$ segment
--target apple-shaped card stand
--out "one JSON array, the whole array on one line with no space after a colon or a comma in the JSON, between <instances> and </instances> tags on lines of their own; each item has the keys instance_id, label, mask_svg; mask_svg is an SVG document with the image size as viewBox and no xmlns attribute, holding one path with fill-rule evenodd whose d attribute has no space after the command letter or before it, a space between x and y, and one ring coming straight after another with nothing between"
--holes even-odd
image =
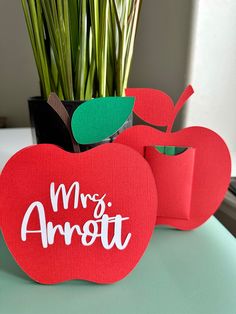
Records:
<instances>
[{"instance_id":1,"label":"apple-shaped card stand","mask_svg":"<svg viewBox=\"0 0 236 314\"><path fill-rule=\"evenodd\" d=\"M139 152L149 163L151 167L156 181L158 197L158 204L156 224L162 224L169 225L184 230L189 230L198 227L208 219L219 207L227 190L230 181L231 167L230 155L227 146L220 136L208 129L203 127L191 127L183 129L177 132L171 132L174 121L179 111L193 92L192 86L188 86L180 97L175 106L169 96L158 90L146 89L126 89L127 96L136 96L134 111L139 117L151 124L167 127L166 132L162 132L150 126L138 125L126 130L118 136L115 142L127 145ZM186 148L181 152L176 154L170 153L173 147L175 148L182 147Z\"/></svg>"},{"instance_id":2,"label":"apple-shaped card stand","mask_svg":"<svg viewBox=\"0 0 236 314\"><path fill-rule=\"evenodd\" d=\"M25 148L14 155L8 162L2 172L0 180L1 190L0 200L1 228L6 243L11 253L21 268L34 280L40 283L51 284L73 279L80 279L100 283L112 283L122 279L135 267L147 247L155 225L157 205L157 197L155 181L150 167L143 157L134 150L124 145L116 144L105 144L86 152L74 154L66 152L55 146L48 144L42 144Z\"/></svg>"}]
</instances>

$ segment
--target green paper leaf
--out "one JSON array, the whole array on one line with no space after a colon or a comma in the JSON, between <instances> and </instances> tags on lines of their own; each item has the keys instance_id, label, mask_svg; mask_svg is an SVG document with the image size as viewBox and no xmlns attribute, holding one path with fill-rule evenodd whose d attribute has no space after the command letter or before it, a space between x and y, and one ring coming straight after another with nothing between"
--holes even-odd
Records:
<instances>
[{"instance_id":1,"label":"green paper leaf","mask_svg":"<svg viewBox=\"0 0 236 314\"><path fill-rule=\"evenodd\" d=\"M102 98L96 98L85 102L80 105L75 111L72 117L71 126L73 135L78 144L90 144L99 142L117 132L119 128L123 125L128 118L132 111L134 104L134 97L104 97Z\"/></svg>"},{"instance_id":2,"label":"green paper leaf","mask_svg":"<svg viewBox=\"0 0 236 314\"><path fill-rule=\"evenodd\" d=\"M184 147L168 146L155 146L155 150L156 149L160 152L166 155L173 156L177 155L182 153L188 149L188 147Z\"/></svg>"}]
</instances>

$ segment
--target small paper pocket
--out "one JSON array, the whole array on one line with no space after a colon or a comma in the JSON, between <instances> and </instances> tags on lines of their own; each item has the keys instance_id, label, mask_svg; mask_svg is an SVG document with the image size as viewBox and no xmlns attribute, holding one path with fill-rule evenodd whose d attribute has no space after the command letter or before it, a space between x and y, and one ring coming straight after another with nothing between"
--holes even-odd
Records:
<instances>
[{"instance_id":1,"label":"small paper pocket","mask_svg":"<svg viewBox=\"0 0 236 314\"><path fill-rule=\"evenodd\" d=\"M169 147L147 146L145 149L145 158L151 167L156 182L158 195L158 203L157 222L159 217L171 218L189 220L191 213L191 205L192 191L195 157L195 148L190 147L183 149L179 147Z\"/></svg>"}]
</instances>

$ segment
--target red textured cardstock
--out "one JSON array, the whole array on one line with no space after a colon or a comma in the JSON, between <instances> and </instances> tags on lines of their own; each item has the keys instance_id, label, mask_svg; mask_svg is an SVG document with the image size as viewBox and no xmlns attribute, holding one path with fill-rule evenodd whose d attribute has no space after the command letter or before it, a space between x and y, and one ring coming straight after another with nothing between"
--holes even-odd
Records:
<instances>
[{"instance_id":1,"label":"red textured cardstock","mask_svg":"<svg viewBox=\"0 0 236 314\"><path fill-rule=\"evenodd\" d=\"M155 147L150 146L145 148L144 156L150 165L156 180L158 191L158 203L159 207L158 216L164 218L190 219L190 211L192 192L193 174L195 158L195 149L189 148L185 151L183 153L171 156L159 152Z\"/></svg>"},{"instance_id":2,"label":"red textured cardstock","mask_svg":"<svg viewBox=\"0 0 236 314\"><path fill-rule=\"evenodd\" d=\"M167 165L165 165L166 172L166 176L165 180L169 180L168 186L163 185L163 179L165 175L163 172L163 166L164 160L175 160L176 156L164 156L160 164L154 161L153 155L148 157L154 171L154 175L156 182L159 201L158 204L156 224L166 224L184 230L194 229L206 221L219 207L229 186L231 171L231 163L229 151L225 143L221 137L211 130L203 127L191 127L183 129L177 132L167 133L159 131L149 126L135 126L124 131L116 138L115 142L127 145L133 148L145 158L145 147L157 145L164 146L168 146L191 147L195 150L193 174L193 179L187 182L192 185L191 192L191 201L189 213L181 211L177 214L175 209L180 208L184 200L184 196L179 189L175 189L178 185L183 186L184 183L181 174L181 166L173 163L169 169ZM169 203L169 207L163 209L161 206L165 200ZM171 183L174 179L173 189ZM169 201L172 197L174 201ZM184 213L187 217L182 217ZM179 217L171 217L177 215Z\"/></svg>"},{"instance_id":3,"label":"red textured cardstock","mask_svg":"<svg viewBox=\"0 0 236 314\"><path fill-rule=\"evenodd\" d=\"M175 106L173 101L170 96L163 92L159 90L147 88L127 88L125 92L127 96L131 96L135 97L135 102L134 111L136 115L146 122L153 125L158 126L167 126L167 131L171 130L175 119L181 109L189 98L194 92L194 91L191 85L188 85L182 93L177 101Z\"/></svg>"},{"instance_id":4,"label":"red textured cardstock","mask_svg":"<svg viewBox=\"0 0 236 314\"><path fill-rule=\"evenodd\" d=\"M166 126L170 121L171 116L174 110L174 104L171 98L165 93L159 90L148 88L127 88L125 92L126 96L131 96L135 97L135 103L134 110L135 114L145 121L151 124L161 126Z\"/></svg>"},{"instance_id":5,"label":"red textured cardstock","mask_svg":"<svg viewBox=\"0 0 236 314\"><path fill-rule=\"evenodd\" d=\"M84 153L74 154L66 152L52 145L43 144L29 147L18 152L9 160L2 172L0 179L1 194L0 199L1 228L6 243L11 253L21 268L35 281L46 284L52 284L74 279L80 279L100 283L112 283L125 277L136 265L147 247L155 225L157 205L157 195L155 181L150 167L145 159L134 150L126 146L118 144L105 144ZM63 188L65 194L63 199Z\"/></svg>"}]
</instances>

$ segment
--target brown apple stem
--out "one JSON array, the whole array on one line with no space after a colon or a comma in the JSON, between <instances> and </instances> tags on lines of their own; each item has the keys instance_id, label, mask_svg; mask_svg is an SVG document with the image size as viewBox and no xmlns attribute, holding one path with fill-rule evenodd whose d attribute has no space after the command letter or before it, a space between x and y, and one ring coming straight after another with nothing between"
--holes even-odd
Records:
<instances>
[{"instance_id":1,"label":"brown apple stem","mask_svg":"<svg viewBox=\"0 0 236 314\"><path fill-rule=\"evenodd\" d=\"M70 120L71 120L67 111L61 101L56 94L56 93L51 92L49 96L47 102L58 115L61 119L65 125L69 133L72 143L74 152L80 152L80 149L79 144L76 143L74 139L73 135L71 131Z\"/></svg>"},{"instance_id":2,"label":"brown apple stem","mask_svg":"<svg viewBox=\"0 0 236 314\"><path fill-rule=\"evenodd\" d=\"M180 96L175 105L173 115L171 120L167 127L166 133L167 131L168 133L172 131L173 125L177 116L179 112L182 108L191 95L195 92L194 91L191 85L188 85Z\"/></svg>"}]
</instances>

